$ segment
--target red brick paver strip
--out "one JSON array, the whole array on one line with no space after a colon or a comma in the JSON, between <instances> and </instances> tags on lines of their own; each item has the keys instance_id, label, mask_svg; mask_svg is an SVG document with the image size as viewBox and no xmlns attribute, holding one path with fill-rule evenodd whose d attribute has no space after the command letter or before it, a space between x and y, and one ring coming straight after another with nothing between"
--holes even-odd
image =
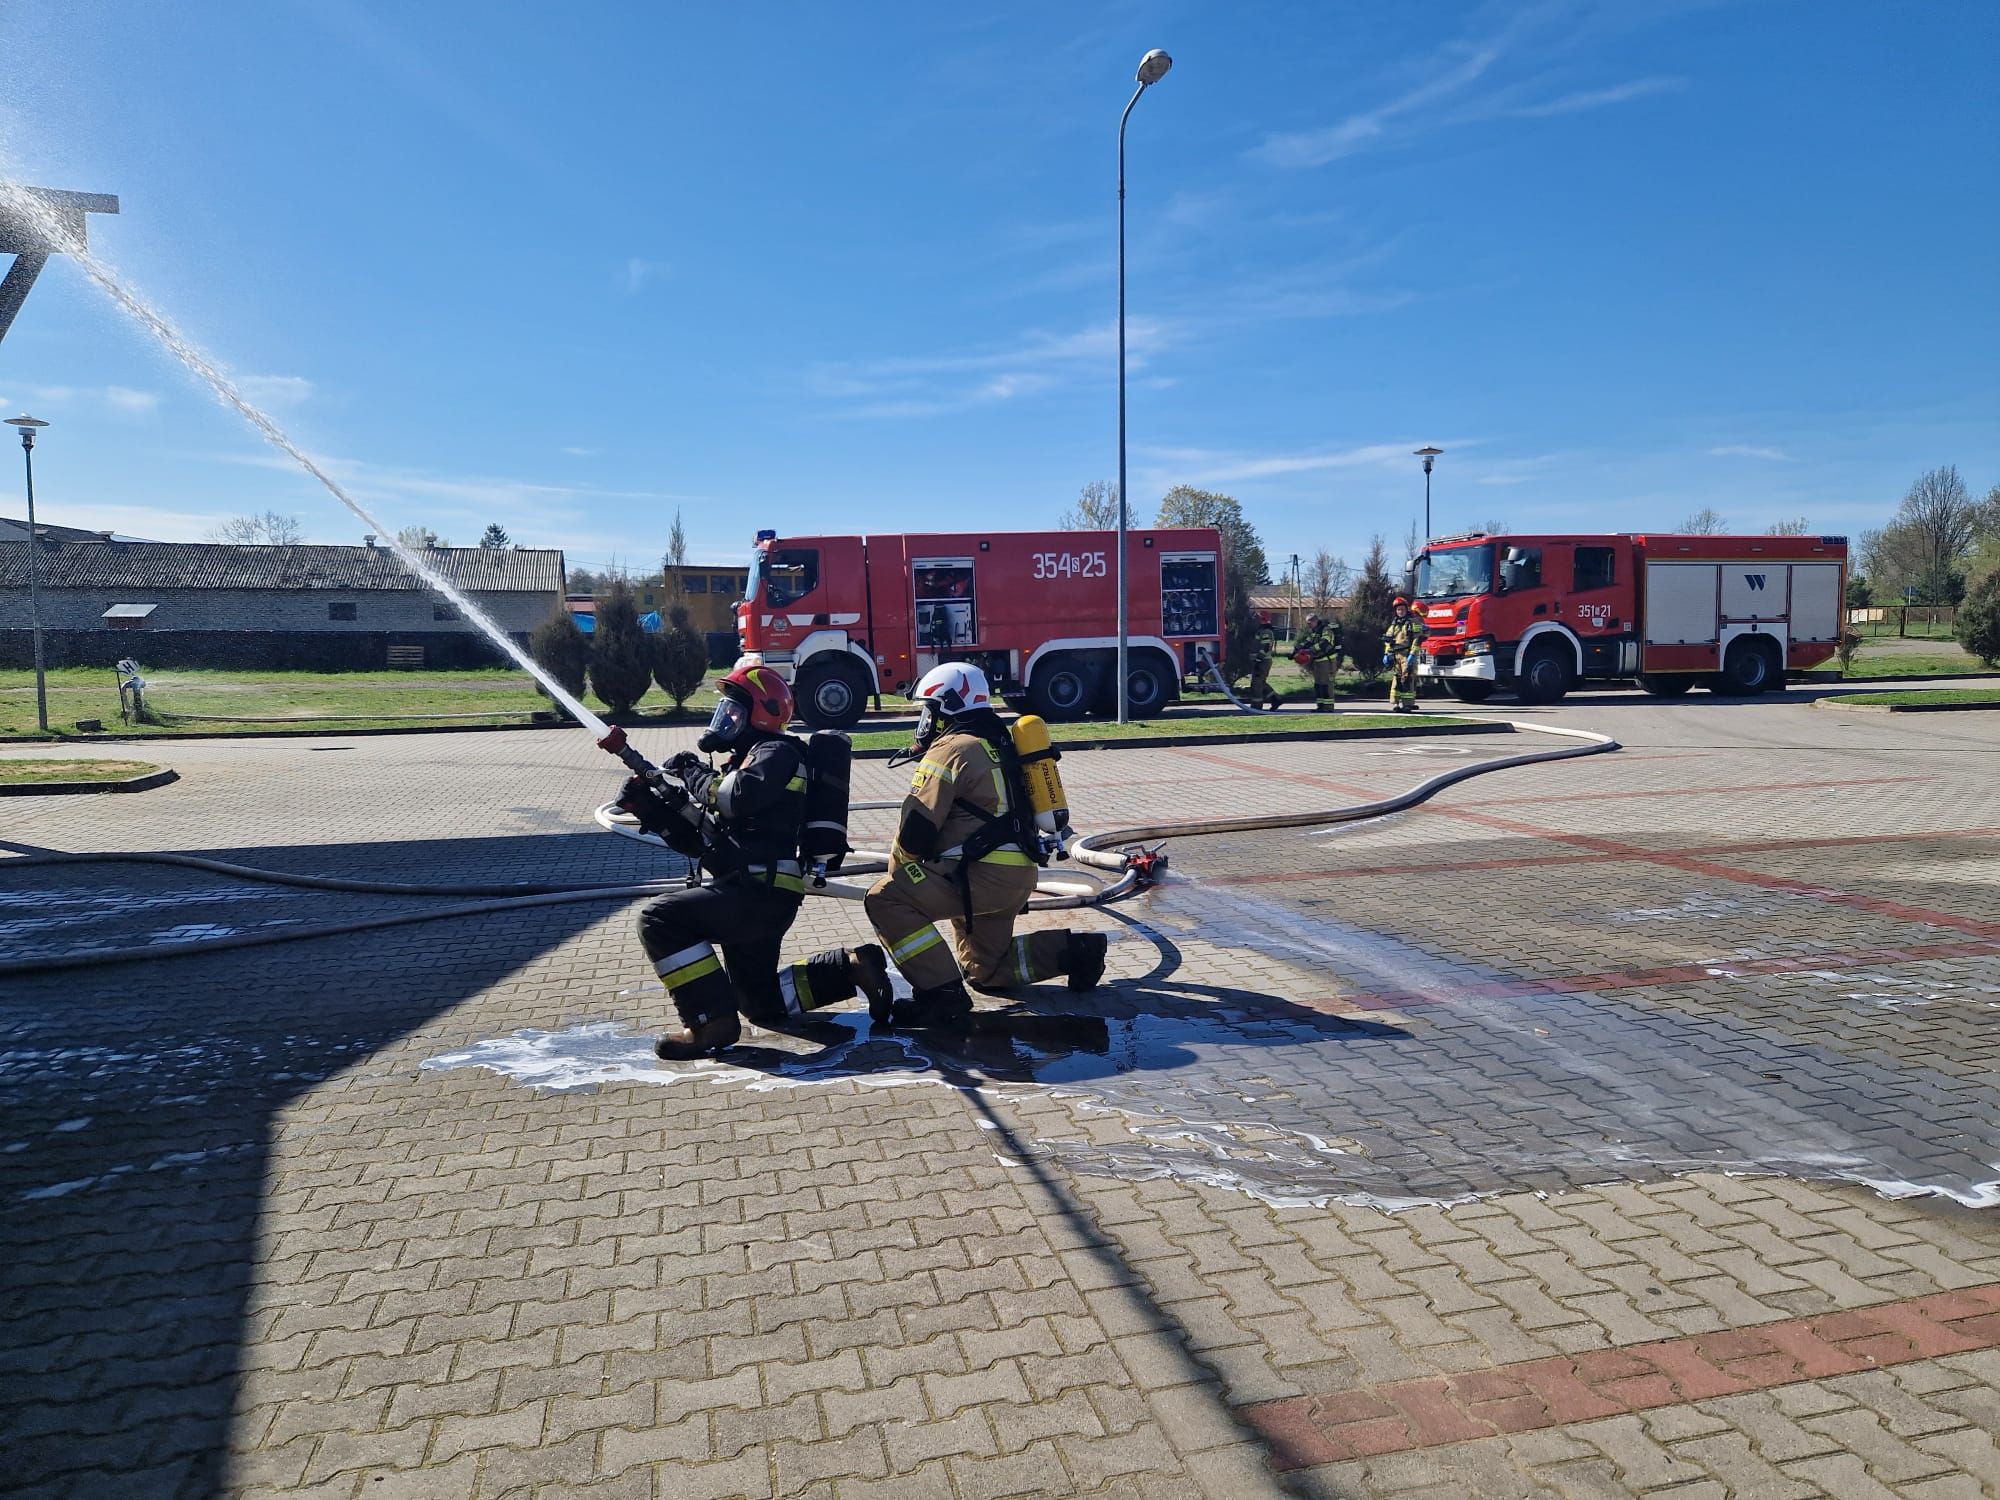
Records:
<instances>
[{"instance_id":1,"label":"red brick paver strip","mask_svg":"<svg viewBox=\"0 0 2000 1500\"><path fill-rule=\"evenodd\" d=\"M1755 1327L1515 1363L1466 1374L1403 1381L1332 1395L1293 1397L1249 1406L1240 1416L1269 1443L1270 1465L1280 1472L1594 1420L2000 1346L2000 1282Z\"/></svg>"}]
</instances>

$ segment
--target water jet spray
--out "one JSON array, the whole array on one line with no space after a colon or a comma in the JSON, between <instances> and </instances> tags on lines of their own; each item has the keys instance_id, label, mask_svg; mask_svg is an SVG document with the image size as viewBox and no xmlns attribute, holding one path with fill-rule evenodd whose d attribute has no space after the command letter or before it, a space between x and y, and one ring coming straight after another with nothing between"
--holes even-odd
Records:
<instances>
[{"instance_id":1,"label":"water jet spray","mask_svg":"<svg viewBox=\"0 0 2000 1500\"><path fill-rule=\"evenodd\" d=\"M0 245L38 245L43 259L50 248L68 254L94 284L143 327L191 373L200 379L223 405L237 412L267 441L296 462L350 512L383 537L414 574L451 603L601 743L613 733L611 727L585 707L465 595L355 499L265 413L246 399L226 372L110 270L83 242L82 221L84 212L111 210L79 202L95 195L59 194L0 181ZM8 286L31 251L20 251ZM615 755L624 747L621 731L618 749L607 746Z\"/></svg>"}]
</instances>

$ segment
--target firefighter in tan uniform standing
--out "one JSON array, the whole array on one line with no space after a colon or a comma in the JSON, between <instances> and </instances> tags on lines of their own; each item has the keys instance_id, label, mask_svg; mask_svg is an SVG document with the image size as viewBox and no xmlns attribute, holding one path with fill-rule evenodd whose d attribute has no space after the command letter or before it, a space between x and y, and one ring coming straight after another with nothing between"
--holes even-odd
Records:
<instances>
[{"instance_id":1,"label":"firefighter in tan uniform standing","mask_svg":"<svg viewBox=\"0 0 2000 1500\"><path fill-rule=\"evenodd\" d=\"M1383 665L1391 669L1393 706L1396 712L1415 712L1419 710L1417 691L1417 671L1425 630L1423 622L1411 612L1408 599L1398 596L1393 602L1393 617L1383 634Z\"/></svg>"},{"instance_id":2,"label":"firefighter in tan uniform standing","mask_svg":"<svg viewBox=\"0 0 2000 1500\"><path fill-rule=\"evenodd\" d=\"M947 662L926 673L913 692L920 717L909 753L919 758L900 816L888 872L867 892L867 917L912 988L912 998L895 1003L894 1021L907 1026L948 1026L968 1018L973 1004L964 984L1002 990L1065 974L1072 991L1093 989L1103 976L1108 940L1103 934L1050 929L1014 936L1012 924L1036 891L1039 845L1017 756L1007 728L992 708L984 672L969 663ZM949 920L957 940L948 946L936 923Z\"/></svg>"}]
</instances>

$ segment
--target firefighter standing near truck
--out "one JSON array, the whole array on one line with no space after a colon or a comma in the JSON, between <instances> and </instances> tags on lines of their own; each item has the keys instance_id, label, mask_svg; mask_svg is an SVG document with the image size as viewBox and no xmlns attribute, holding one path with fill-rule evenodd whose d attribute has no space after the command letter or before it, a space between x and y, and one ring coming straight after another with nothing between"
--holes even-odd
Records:
<instances>
[{"instance_id":1,"label":"firefighter standing near truck","mask_svg":"<svg viewBox=\"0 0 2000 1500\"><path fill-rule=\"evenodd\" d=\"M644 908L637 923L641 944L670 996L684 1027L659 1039L654 1050L664 1060L704 1057L733 1044L740 1038L739 1011L755 1023L779 1027L811 1010L867 993L872 1016L886 1020L892 997L884 954L876 945L832 950L780 967L780 946L802 903L804 887L800 850L806 803L806 749L785 732L794 705L789 686L769 667L751 666L735 670L718 683L719 702L699 748L729 756L722 771L686 750L672 757L655 778L635 775L624 786L618 804L643 826L710 873L712 880L657 898Z\"/></svg>"},{"instance_id":2,"label":"firefighter standing near truck","mask_svg":"<svg viewBox=\"0 0 2000 1500\"><path fill-rule=\"evenodd\" d=\"M1035 893L1040 845L1021 760L1008 729L991 707L985 673L967 662L946 662L926 673L912 693L918 704L918 728L907 754L918 758L890 854L890 868L864 898L869 922L914 991L892 1011L897 1023L919 1027L961 1024L974 1008L965 981L984 989L1008 989L1061 974L1074 991L1093 989L1102 978L1109 939L1100 934L1051 929L1014 936L1013 922ZM956 943L948 946L936 923L950 921Z\"/></svg>"},{"instance_id":3,"label":"firefighter standing near truck","mask_svg":"<svg viewBox=\"0 0 2000 1500\"><path fill-rule=\"evenodd\" d=\"M1270 614L1264 611L1256 613L1251 642L1251 676L1245 691L1245 699L1253 705L1262 702L1266 708L1275 711L1279 705L1279 699L1270 687L1269 674L1275 651L1275 633Z\"/></svg>"},{"instance_id":4,"label":"firefighter standing near truck","mask_svg":"<svg viewBox=\"0 0 2000 1500\"><path fill-rule=\"evenodd\" d=\"M1342 630L1338 622L1329 622L1316 612L1307 615L1304 628L1295 643L1294 660L1309 671L1313 684L1316 710L1329 712L1337 710L1335 680L1343 645Z\"/></svg>"},{"instance_id":5,"label":"firefighter standing near truck","mask_svg":"<svg viewBox=\"0 0 2000 1500\"><path fill-rule=\"evenodd\" d=\"M1412 614L1406 598L1398 597L1393 600L1393 617L1383 634L1383 666L1391 668L1393 704L1396 712L1418 712L1416 673L1425 631L1422 621Z\"/></svg>"}]
</instances>

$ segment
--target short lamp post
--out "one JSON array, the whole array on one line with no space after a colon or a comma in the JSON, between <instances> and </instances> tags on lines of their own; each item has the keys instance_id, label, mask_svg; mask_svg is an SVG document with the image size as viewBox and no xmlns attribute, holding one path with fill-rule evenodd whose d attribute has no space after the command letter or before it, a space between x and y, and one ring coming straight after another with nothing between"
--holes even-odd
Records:
<instances>
[{"instance_id":1,"label":"short lamp post","mask_svg":"<svg viewBox=\"0 0 2000 1500\"><path fill-rule=\"evenodd\" d=\"M1423 541L1427 545L1431 535L1431 476L1435 458L1441 454L1443 449L1428 445L1413 451L1414 456L1421 457L1425 483L1424 534Z\"/></svg>"},{"instance_id":2,"label":"short lamp post","mask_svg":"<svg viewBox=\"0 0 2000 1500\"><path fill-rule=\"evenodd\" d=\"M1126 125L1133 108L1146 89L1164 77L1173 64L1167 52L1157 48L1148 51L1141 59L1135 75L1138 86L1121 115L1118 133L1117 343L1118 347L1118 471L1116 566L1115 580L1117 595L1116 705L1117 723L1129 722L1127 537L1128 525L1126 429L1126 320L1125 145Z\"/></svg>"},{"instance_id":3,"label":"short lamp post","mask_svg":"<svg viewBox=\"0 0 2000 1500\"><path fill-rule=\"evenodd\" d=\"M39 601L40 547L36 532L32 455L36 432L48 423L23 414L6 422L19 431L26 469L26 493L28 536L25 550L28 561L29 600L38 730L45 735L49 730L46 699L43 638Z\"/></svg>"}]
</instances>

